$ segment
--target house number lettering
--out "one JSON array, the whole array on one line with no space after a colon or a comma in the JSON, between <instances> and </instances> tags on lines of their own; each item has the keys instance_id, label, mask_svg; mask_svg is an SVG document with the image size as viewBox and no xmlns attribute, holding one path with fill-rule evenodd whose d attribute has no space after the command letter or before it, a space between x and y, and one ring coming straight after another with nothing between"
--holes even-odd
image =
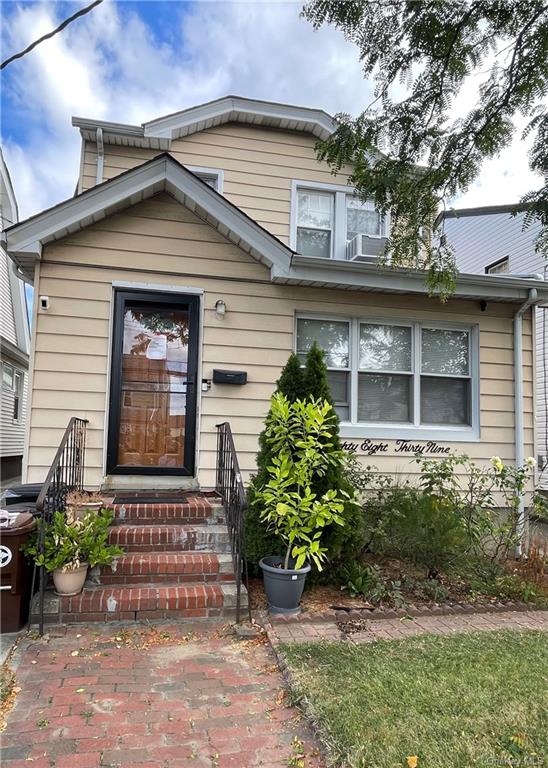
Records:
<instances>
[{"instance_id":1,"label":"house number lettering","mask_svg":"<svg viewBox=\"0 0 548 768\"><path fill-rule=\"evenodd\" d=\"M429 441L420 443L402 439L397 439L392 453L400 454L401 453L414 455L415 454L422 454L446 455L450 453L450 447L441 445L434 441ZM389 446L388 442L375 442L369 439L360 442L346 441L342 443L343 450L358 454L363 454L369 456L389 453Z\"/></svg>"}]
</instances>

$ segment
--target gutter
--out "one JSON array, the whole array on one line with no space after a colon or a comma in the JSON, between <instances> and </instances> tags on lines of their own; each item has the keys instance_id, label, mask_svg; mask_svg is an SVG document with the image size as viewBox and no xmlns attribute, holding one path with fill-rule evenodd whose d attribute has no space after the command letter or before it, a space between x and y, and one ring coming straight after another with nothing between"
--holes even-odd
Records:
<instances>
[{"instance_id":1,"label":"gutter","mask_svg":"<svg viewBox=\"0 0 548 768\"><path fill-rule=\"evenodd\" d=\"M96 131L97 158L96 177L96 184L101 184L103 181L104 159L103 129L99 126Z\"/></svg>"},{"instance_id":2,"label":"gutter","mask_svg":"<svg viewBox=\"0 0 548 768\"><path fill-rule=\"evenodd\" d=\"M515 465L518 469L524 466L524 427L523 410L524 406L523 391L523 317L529 309L539 303L538 292L536 288L532 288L526 301L519 307L514 316L514 371L515 405L514 419L515 431ZM518 511L518 521L517 526L518 540L515 553L517 558L523 554L523 544L526 531L526 514L524 497L520 497Z\"/></svg>"}]
</instances>

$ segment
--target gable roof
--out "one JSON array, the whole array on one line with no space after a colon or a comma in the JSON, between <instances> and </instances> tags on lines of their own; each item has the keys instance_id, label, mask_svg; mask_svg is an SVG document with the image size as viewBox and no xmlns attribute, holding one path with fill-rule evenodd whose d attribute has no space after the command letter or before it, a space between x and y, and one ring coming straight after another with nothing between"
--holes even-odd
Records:
<instances>
[{"instance_id":1,"label":"gable roof","mask_svg":"<svg viewBox=\"0 0 548 768\"><path fill-rule=\"evenodd\" d=\"M287 272L293 254L292 250L167 153L163 153L157 157L104 182L6 229L2 235L9 254L26 276L32 278L35 261L40 259L43 245L82 229L108 216L162 192L168 193L253 257L271 269L274 265Z\"/></svg>"},{"instance_id":2,"label":"gable roof","mask_svg":"<svg viewBox=\"0 0 548 768\"><path fill-rule=\"evenodd\" d=\"M323 110L247 98L230 95L146 122L138 126L73 117L72 125L79 128L84 138L93 141L98 128L102 128L104 141L108 143L136 146L146 146L159 149L168 149L171 141L228 122L235 122L310 133L320 139L326 139L334 132L336 125L334 119Z\"/></svg>"}]
</instances>

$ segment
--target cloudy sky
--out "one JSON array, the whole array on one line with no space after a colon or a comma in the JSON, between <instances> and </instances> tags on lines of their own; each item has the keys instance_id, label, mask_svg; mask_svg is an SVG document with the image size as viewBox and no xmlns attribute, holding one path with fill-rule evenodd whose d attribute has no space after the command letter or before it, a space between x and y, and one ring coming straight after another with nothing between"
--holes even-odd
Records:
<instances>
[{"instance_id":1,"label":"cloudy sky","mask_svg":"<svg viewBox=\"0 0 548 768\"><path fill-rule=\"evenodd\" d=\"M108 0L4 71L1 92L1 142L16 191L21 219L74 194L79 162L79 133L70 123L73 115L135 124L227 94L232 94L323 108L332 114L342 111L357 114L371 101L372 85L363 79L355 47L332 27L314 31L309 23L299 17L301 2L163 2L156 0L137 2ZM486 164L480 179L454 204L458 207L513 202L537 183L527 167L526 147L517 139L501 157ZM2 59L24 47L88 2L13 2L2 0ZM473 82L467 96L473 96Z\"/></svg>"}]
</instances>

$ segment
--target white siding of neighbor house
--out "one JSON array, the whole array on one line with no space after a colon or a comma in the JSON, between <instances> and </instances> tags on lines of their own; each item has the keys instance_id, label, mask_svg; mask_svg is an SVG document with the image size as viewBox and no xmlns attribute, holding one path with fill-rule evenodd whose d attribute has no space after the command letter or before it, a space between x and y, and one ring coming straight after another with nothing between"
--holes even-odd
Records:
<instances>
[{"instance_id":1,"label":"white siding of neighbor house","mask_svg":"<svg viewBox=\"0 0 548 768\"><path fill-rule=\"evenodd\" d=\"M541 227L537 221L524 231L523 226L524 213L520 212L514 217L509 212L499 213L488 213L445 218L444 227L449 243L454 249L458 267L461 272L484 273L486 267L503 258L509 257L509 273L520 274L538 273L548 280L548 261L540 254L535 252L534 243ZM536 364L536 451L540 464L548 460L548 308L538 308L535 313L536 341L535 348ZM548 462L539 475L539 484L548 489Z\"/></svg>"},{"instance_id":2,"label":"white siding of neighbor house","mask_svg":"<svg viewBox=\"0 0 548 768\"><path fill-rule=\"evenodd\" d=\"M17 345L17 339L12 296L9 274L9 270L11 266L11 261L3 249L0 249L0 335L14 345Z\"/></svg>"},{"instance_id":3,"label":"white siding of neighbor house","mask_svg":"<svg viewBox=\"0 0 548 768\"><path fill-rule=\"evenodd\" d=\"M22 456L24 451L25 426L27 411L28 387L28 371L21 366L18 362L4 355L3 362L10 364L23 375L23 387L21 409L21 417L15 422L13 418L14 400L15 396L14 391L2 386L1 391L1 402L0 421L1 425L0 436L0 457Z\"/></svg>"},{"instance_id":4,"label":"white siding of neighbor house","mask_svg":"<svg viewBox=\"0 0 548 768\"><path fill-rule=\"evenodd\" d=\"M451 300L442 307L437 299L271 284L269 271L168 195L162 194L44 247L37 291L50 297L50 309L37 315L28 466L28 482L42 479L69 418L74 415L89 418L86 485L99 487L104 477L105 413L108 409L107 391L113 282L153 283L171 287L203 289L204 310L202 368L197 378L211 378L214 367L248 371L248 384L242 388L216 385L200 396L199 479L202 487L213 486L215 461L215 424L226 419L231 423L244 476L253 471L259 433L279 373L293 347L294 314L306 312L393 319L397 317L477 323L480 330L481 389L480 394L481 442L444 444L481 462L496 453L509 462L514 458L514 412L512 346L512 305L492 302L484 313L474 301ZM528 315L524 323L525 432L527 453L533 450L533 401L531 323ZM381 471L415 472L409 457L396 454L394 442L390 440L388 453L373 460ZM219 297L225 300L228 309L223 320L216 318L214 307ZM284 210L275 229L278 234L287 233L288 211ZM286 200L288 169L280 182L278 201ZM257 185L264 180L260 170L256 172ZM213 157L207 156L209 168L216 166ZM252 208L257 214L259 202L255 201ZM225 185L231 183L225 171Z\"/></svg>"}]
</instances>

